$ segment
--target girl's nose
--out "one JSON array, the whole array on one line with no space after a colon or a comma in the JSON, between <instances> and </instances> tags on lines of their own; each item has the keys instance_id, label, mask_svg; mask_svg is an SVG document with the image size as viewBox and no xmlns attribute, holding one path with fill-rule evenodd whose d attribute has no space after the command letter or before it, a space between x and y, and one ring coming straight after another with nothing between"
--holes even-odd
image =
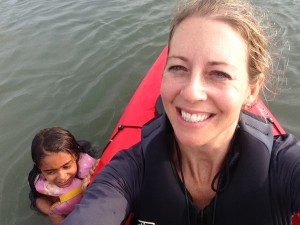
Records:
<instances>
[{"instance_id":1,"label":"girl's nose","mask_svg":"<svg viewBox=\"0 0 300 225\"><path fill-rule=\"evenodd\" d=\"M191 74L190 78L187 83L182 90L181 93L185 98L187 101L194 102L199 101L203 101L207 99L207 92L206 94L207 89L204 78L199 71L198 73Z\"/></svg>"},{"instance_id":2,"label":"girl's nose","mask_svg":"<svg viewBox=\"0 0 300 225\"><path fill-rule=\"evenodd\" d=\"M67 173L65 173L65 172L60 170L58 174L59 180L63 180L67 177Z\"/></svg>"}]
</instances>

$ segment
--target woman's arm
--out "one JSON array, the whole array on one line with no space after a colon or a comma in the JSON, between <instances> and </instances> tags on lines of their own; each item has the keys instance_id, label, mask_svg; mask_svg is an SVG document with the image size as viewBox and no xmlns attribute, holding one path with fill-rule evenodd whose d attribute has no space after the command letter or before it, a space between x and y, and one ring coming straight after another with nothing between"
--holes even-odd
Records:
<instances>
[{"instance_id":1,"label":"woman's arm","mask_svg":"<svg viewBox=\"0 0 300 225\"><path fill-rule=\"evenodd\" d=\"M291 207L291 213L296 213L300 212L300 143L294 136L289 134L289 135L280 136L274 141L272 156L273 154L273 159L271 163L271 186L273 190L273 193L279 193L279 195L273 196L273 200L277 199L279 207L283 207L287 206Z\"/></svg>"},{"instance_id":2,"label":"woman's arm","mask_svg":"<svg viewBox=\"0 0 300 225\"><path fill-rule=\"evenodd\" d=\"M82 184L82 190L85 191L86 191L87 186L90 184L91 179L98 164L100 160L99 158L94 164L89 171L89 174L83 179Z\"/></svg>"},{"instance_id":3,"label":"woman's arm","mask_svg":"<svg viewBox=\"0 0 300 225\"><path fill-rule=\"evenodd\" d=\"M66 218L61 225L96 225L94 224L103 225L115 225L124 224L126 219L133 208L136 197L139 192L143 167L142 162L143 162L139 146L135 146L133 150L120 151L115 158L98 173L94 180L87 189L80 203L75 208Z\"/></svg>"}]
</instances>

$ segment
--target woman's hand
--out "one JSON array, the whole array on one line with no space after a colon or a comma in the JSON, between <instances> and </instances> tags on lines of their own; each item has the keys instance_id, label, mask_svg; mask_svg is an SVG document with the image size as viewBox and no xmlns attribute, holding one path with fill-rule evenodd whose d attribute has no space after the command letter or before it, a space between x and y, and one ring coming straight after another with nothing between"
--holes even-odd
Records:
<instances>
[{"instance_id":1,"label":"woman's hand","mask_svg":"<svg viewBox=\"0 0 300 225\"><path fill-rule=\"evenodd\" d=\"M89 175L83 179L82 184L82 189L84 192L89 184L90 184L91 178L92 177L97 166L100 160L99 158L92 167L89 172Z\"/></svg>"}]
</instances>

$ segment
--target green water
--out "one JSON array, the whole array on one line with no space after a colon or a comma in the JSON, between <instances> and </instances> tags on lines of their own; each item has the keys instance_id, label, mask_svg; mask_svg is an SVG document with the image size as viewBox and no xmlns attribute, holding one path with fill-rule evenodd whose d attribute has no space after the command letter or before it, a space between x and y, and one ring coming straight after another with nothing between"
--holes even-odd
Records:
<instances>
[{"instance_id":1,"label":"green water","mask_svg":"<svg viewBox=\"0 0 300 225\"><path fill-rule=\"evenodd\" d=\"M27 175L32 165L30 157L30 144L35 133L42 128L58 125L67 128L79 139L88 139L95 143L100 149L104 147L124 108L138 85L166 43L170 16L174 5L174 0L129 0L108 1L104 0L85 1L81 0L48 0L1 0L0 5L0 147L1 156L0 161L0 225L15 225L50 224L48 220L29 209ZM257 4L272 12L273 17L288 41L282 47L289 57L289 63L285 70L287 84L281 95L268 105L285 128L300 138L300 120L298 116L300 105L299 71L300 45L300 1L266 1L262 3L257 0Z\"/></svg>"}]
</instances>

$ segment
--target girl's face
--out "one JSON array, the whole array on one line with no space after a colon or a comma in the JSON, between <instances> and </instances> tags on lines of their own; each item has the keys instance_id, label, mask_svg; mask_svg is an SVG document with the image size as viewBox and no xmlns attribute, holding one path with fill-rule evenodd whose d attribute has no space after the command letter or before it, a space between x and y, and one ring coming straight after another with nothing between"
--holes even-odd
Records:
<instances>
[{"instance_id":1,"label":"girl's face","mask_svg":"<svg viewBox=\"0 0 300 225\"><path fill-rule=\"evenodd\" d=\"M77 164L75 156L67 152L59 152L57 153L50 153L45 156L41 161L39 169L40 169L43 176L44 176L46 180L52 184L56 185L61 188L63 188L67 187L71 184L77 173Z\"/></svg>"},{"instance_id":2,"label":"girl's face","mask_svg":"<svg viewBox=\"0 0 300 225\"><path fill-rule=\"evenodd\" d=\"M217 149L228 144L236 128L242 106L246 101L255 99L259 90L259 85L253 86L249 86L248 75L247 47L242 37L228 25L220 21L193 16L184 20L176 29L169 47L169 53L162 81L161 94L165 110L172 125L176 136L181 147L195 148L200 147L212 147Z\"/></svg>"}]
</instances>

